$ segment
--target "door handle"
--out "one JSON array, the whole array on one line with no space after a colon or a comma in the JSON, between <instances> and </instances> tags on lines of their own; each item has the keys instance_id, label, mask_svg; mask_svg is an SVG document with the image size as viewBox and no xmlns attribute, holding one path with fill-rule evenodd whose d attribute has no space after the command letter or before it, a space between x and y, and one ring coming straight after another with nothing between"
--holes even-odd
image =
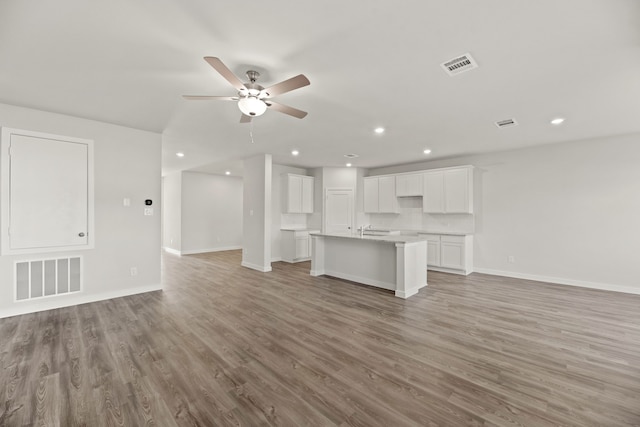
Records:
<instances>
[{"instance_id":1,"label":"door handle","mask_svg":"<svg viewBox=\"0 0 640 427\"><path fill-rule=\"evenodd\" d=\"M85 235L85 233L83 232L81 232L77 235L80 237L84 237Z\"/></svg>"}]
</instances>

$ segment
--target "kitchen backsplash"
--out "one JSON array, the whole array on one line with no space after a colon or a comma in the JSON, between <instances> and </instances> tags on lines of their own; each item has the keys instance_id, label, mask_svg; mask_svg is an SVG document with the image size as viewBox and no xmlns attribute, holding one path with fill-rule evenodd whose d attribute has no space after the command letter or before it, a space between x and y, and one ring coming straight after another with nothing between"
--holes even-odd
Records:
<instances>
[{"instance_id":1,"label":"kitchen backsplash","mask_svg":"<svg viewBox=\"0 0 640 427\"><path fill-rule=\"evenodd\" d=\"M374 227L379 228L403 230L420 230L462 232L474 233L474 216L470 214L423 214L422 197L403 197L398 199L398 214L366 214L367 218L358 218L358 225L366 224L370 224Z\"/></svg>"},{"instance_id":2,"label":"kitchen backsplash","mask_svg":"<svg viewBox=\"0 0 640 427\"><path fill-rule=\"evenodd\" d=\"M307 214L281 214L281 227L284 228L290 227L295 228L307 228Z\"/></svg>"}]
</instances>

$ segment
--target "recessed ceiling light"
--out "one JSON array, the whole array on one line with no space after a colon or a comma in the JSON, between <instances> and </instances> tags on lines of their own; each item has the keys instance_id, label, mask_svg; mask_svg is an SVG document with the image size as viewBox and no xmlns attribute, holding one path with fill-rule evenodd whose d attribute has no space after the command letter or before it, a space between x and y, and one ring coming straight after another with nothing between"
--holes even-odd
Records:
<instances>
[{"instance_id":1,"label":"recessed ceiling light","mask_svg":"<svg viewBox=\"0 0 640 427\"><path fill-rule=\"evenodd\" d=\"M557 118L553 118L555 119L551 120L551 124L555 125L559 125L563 123L566 120L563 118L559 117Z\"/></svg>"},{"instance_id":2,"label":"recessed ceiling light","mask_svg":"<svg viewBox=\"0 0 640 427\"><path fill-rule=\"evenodd\" d=\"M232 173L229 171L225 171L225 175L229 175Z\"/></svg>"},{"instance_id":3,"label":"recessed ceiling light","mask_svg":"<svg viewBox=\"0 0 640 427\"><path fill-rule=\"evenodd\" d=\"M177 152L176 155L178 157L184 157L185 155L185 154L181 152Z\"/></svg>"},{"instance_id":4,"label":"recessed ceiling light","mask_svg":"<svg viewBox=\"0 0 640 427\"><path fill-rule=\"evenodd\" d=\"M293 156L297 156L299 155L299 151L297 150L292 150L291 153Z\"/></svg>"},{"instance_id":5,"label":"recessed ceiling light","mask_svg":"<svg viewBox=\"0 0 640 427\"><path fill-rule=\"evenodd\" d=\"M353 165L351 163L347 163L346 166L346 167L350 167Z\"/></svg>"},{"instance_id":6,"label":"recessed ceiling light","mask_svg":"<svg viewBox=\"0 0 640 427\"><path fill-rule=\"evenodd\" d=\"M422 152L426 155L427 155L431 153L431 150L430 149L426 149Z\"/></svg>"},{"instance_id":7,"label":"recessed ceiling light","mask_svg":"<svg viewBox=\"0 0 640 427\"><path fill-rule=\"evenodd\" d=\"M380 134L384 133L385 129L382 127L378 127L374 129L374 132L378 134Z\"/></svg>"},{"instance_id":8,"label":"recessed ceiling light","mask_svg":"<svg viewBox=\"0 0 640 427\"><path fill-rule=\"evenodd\" d=\"M349 158L355 158L359 157L359 155L351 153L352 154L345 154L344 157Z\"/></svg>"}]
</instances>

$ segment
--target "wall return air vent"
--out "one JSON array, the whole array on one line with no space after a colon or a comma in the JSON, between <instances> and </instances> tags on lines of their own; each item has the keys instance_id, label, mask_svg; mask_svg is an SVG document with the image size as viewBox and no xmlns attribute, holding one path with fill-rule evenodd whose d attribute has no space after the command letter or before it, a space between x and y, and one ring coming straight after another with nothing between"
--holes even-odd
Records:
<instances>
[{"instance_id":1,"label":"wall return air vent","mask_svg":"<svg viewBox=\"0 0 640 427\"><path fill-rule=\"evenodd\" d=\"M516 126L518 124L515 119L504 119L506 120L502 120L495 122L495 125L499 128L504 128Z\"/></svg>"},{"instance_id":2,"label":"wall return air vent","mask_svg":"<svg viewBox=\"0 0 640 427\"><path fill-rule=\"evenodd\" d=\"M479 67L475 61L469 53L467 53L452 59L441 64L444 70L451 76L457 75L476 68Z\"/></svg>"}]
</instances>

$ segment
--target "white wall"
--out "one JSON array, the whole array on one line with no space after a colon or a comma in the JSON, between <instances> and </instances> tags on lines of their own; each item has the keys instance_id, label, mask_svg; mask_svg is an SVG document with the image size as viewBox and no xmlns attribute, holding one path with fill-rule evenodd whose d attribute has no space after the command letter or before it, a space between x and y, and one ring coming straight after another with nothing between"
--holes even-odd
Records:
<instances>
[{"instance_id":1,"label":"white wall","mask_svg":"<svg viewBox=\"0 0 640 427\"><path fill-rule=\"evenodd\" d=\"M640 134L540 146L533 148L370 170L369 175L375 175L469 164L476 165L475 184L475 216L474 269L483 272L598 288L640 293L640 237ZM508 263L508 256L515 256L516 263Z\"/></svg>"},{"instance_id":2,"label":"white wall","mask_svg":"<svg viewBox=\"0 0 640 427\"><path fill-rule=\"evenodd\" d=\"M357 168L345 168L325 167L323 170L323 188L351 188L355 191L357 184Z\"/></svg>"},{"instance_id":3,"label":"white wall","mask_svg":"<svg viewBox=\"0 0 640 427\"><path fill-rule=\"evenodd\" d=\"M272 209L271 205L272 179L272 159L270 154L263 154L244 160L243 214L243 251L242 266L265 272L271 271L271 231Z\"/></svg>"},{"instance_id":4,"label":"white wall","mask_svg":"<svg viewBox=\"0 0 640 427\"><path fill-rule=\"evenodd\" d=\"M243 183L242 178L193 172L182 172L182 254L209 252L223 250L240 249L242 245L242 225Z\"/></svg>"},{"instance_id":5,"label":"white wall","mask_svg":"<svg viewBox=\"0 0 640 427\"><path fill-rule=\"evenodd\" d=\"M307 214L289 214L283 213L282 174L288 173L302 175L307 175L306 169L298 168L276 164L272 164L272 177L271 206L272 210L271 235L271 258L272 262L279 261L282 259L281 250L281 227L294 227L305 228L307 225Z\"/></svg>"},{"instance_id":6,"label":"white wall","mask_svg":"<svg viewBox=\"0 0 640 427\"><path fill-rule=\"evenodd\" d=\"M93 301L152 290L160 289L160 237L161 135L99 122L8 105L0 104L0 125L15 128L94 140L95 218L95 249L81 251L48 253L20 256L0 256L0 317ZM84 275L82 292L70 295L64 295L23 302L14 302L13 279L14 261L19 260L63 257L80 254L83 258ZM144 199L153 199L154 216L143 216ZM131 207L123 207L123 198L131 198ZM137 276L130 276L130 267L137 267Z\"/></svg>"},{"instance_id":7,"label":"white wall","mask_svg":"<svg viewBox=\"0 0 640 427\"><path fill-rule=\"evenodd\" d=\"M182 172L173 172L162 177L162 232L163 248L179 253L182 249L182 245L181 241L182 235Z\"/></svg>"}]
</instances>

